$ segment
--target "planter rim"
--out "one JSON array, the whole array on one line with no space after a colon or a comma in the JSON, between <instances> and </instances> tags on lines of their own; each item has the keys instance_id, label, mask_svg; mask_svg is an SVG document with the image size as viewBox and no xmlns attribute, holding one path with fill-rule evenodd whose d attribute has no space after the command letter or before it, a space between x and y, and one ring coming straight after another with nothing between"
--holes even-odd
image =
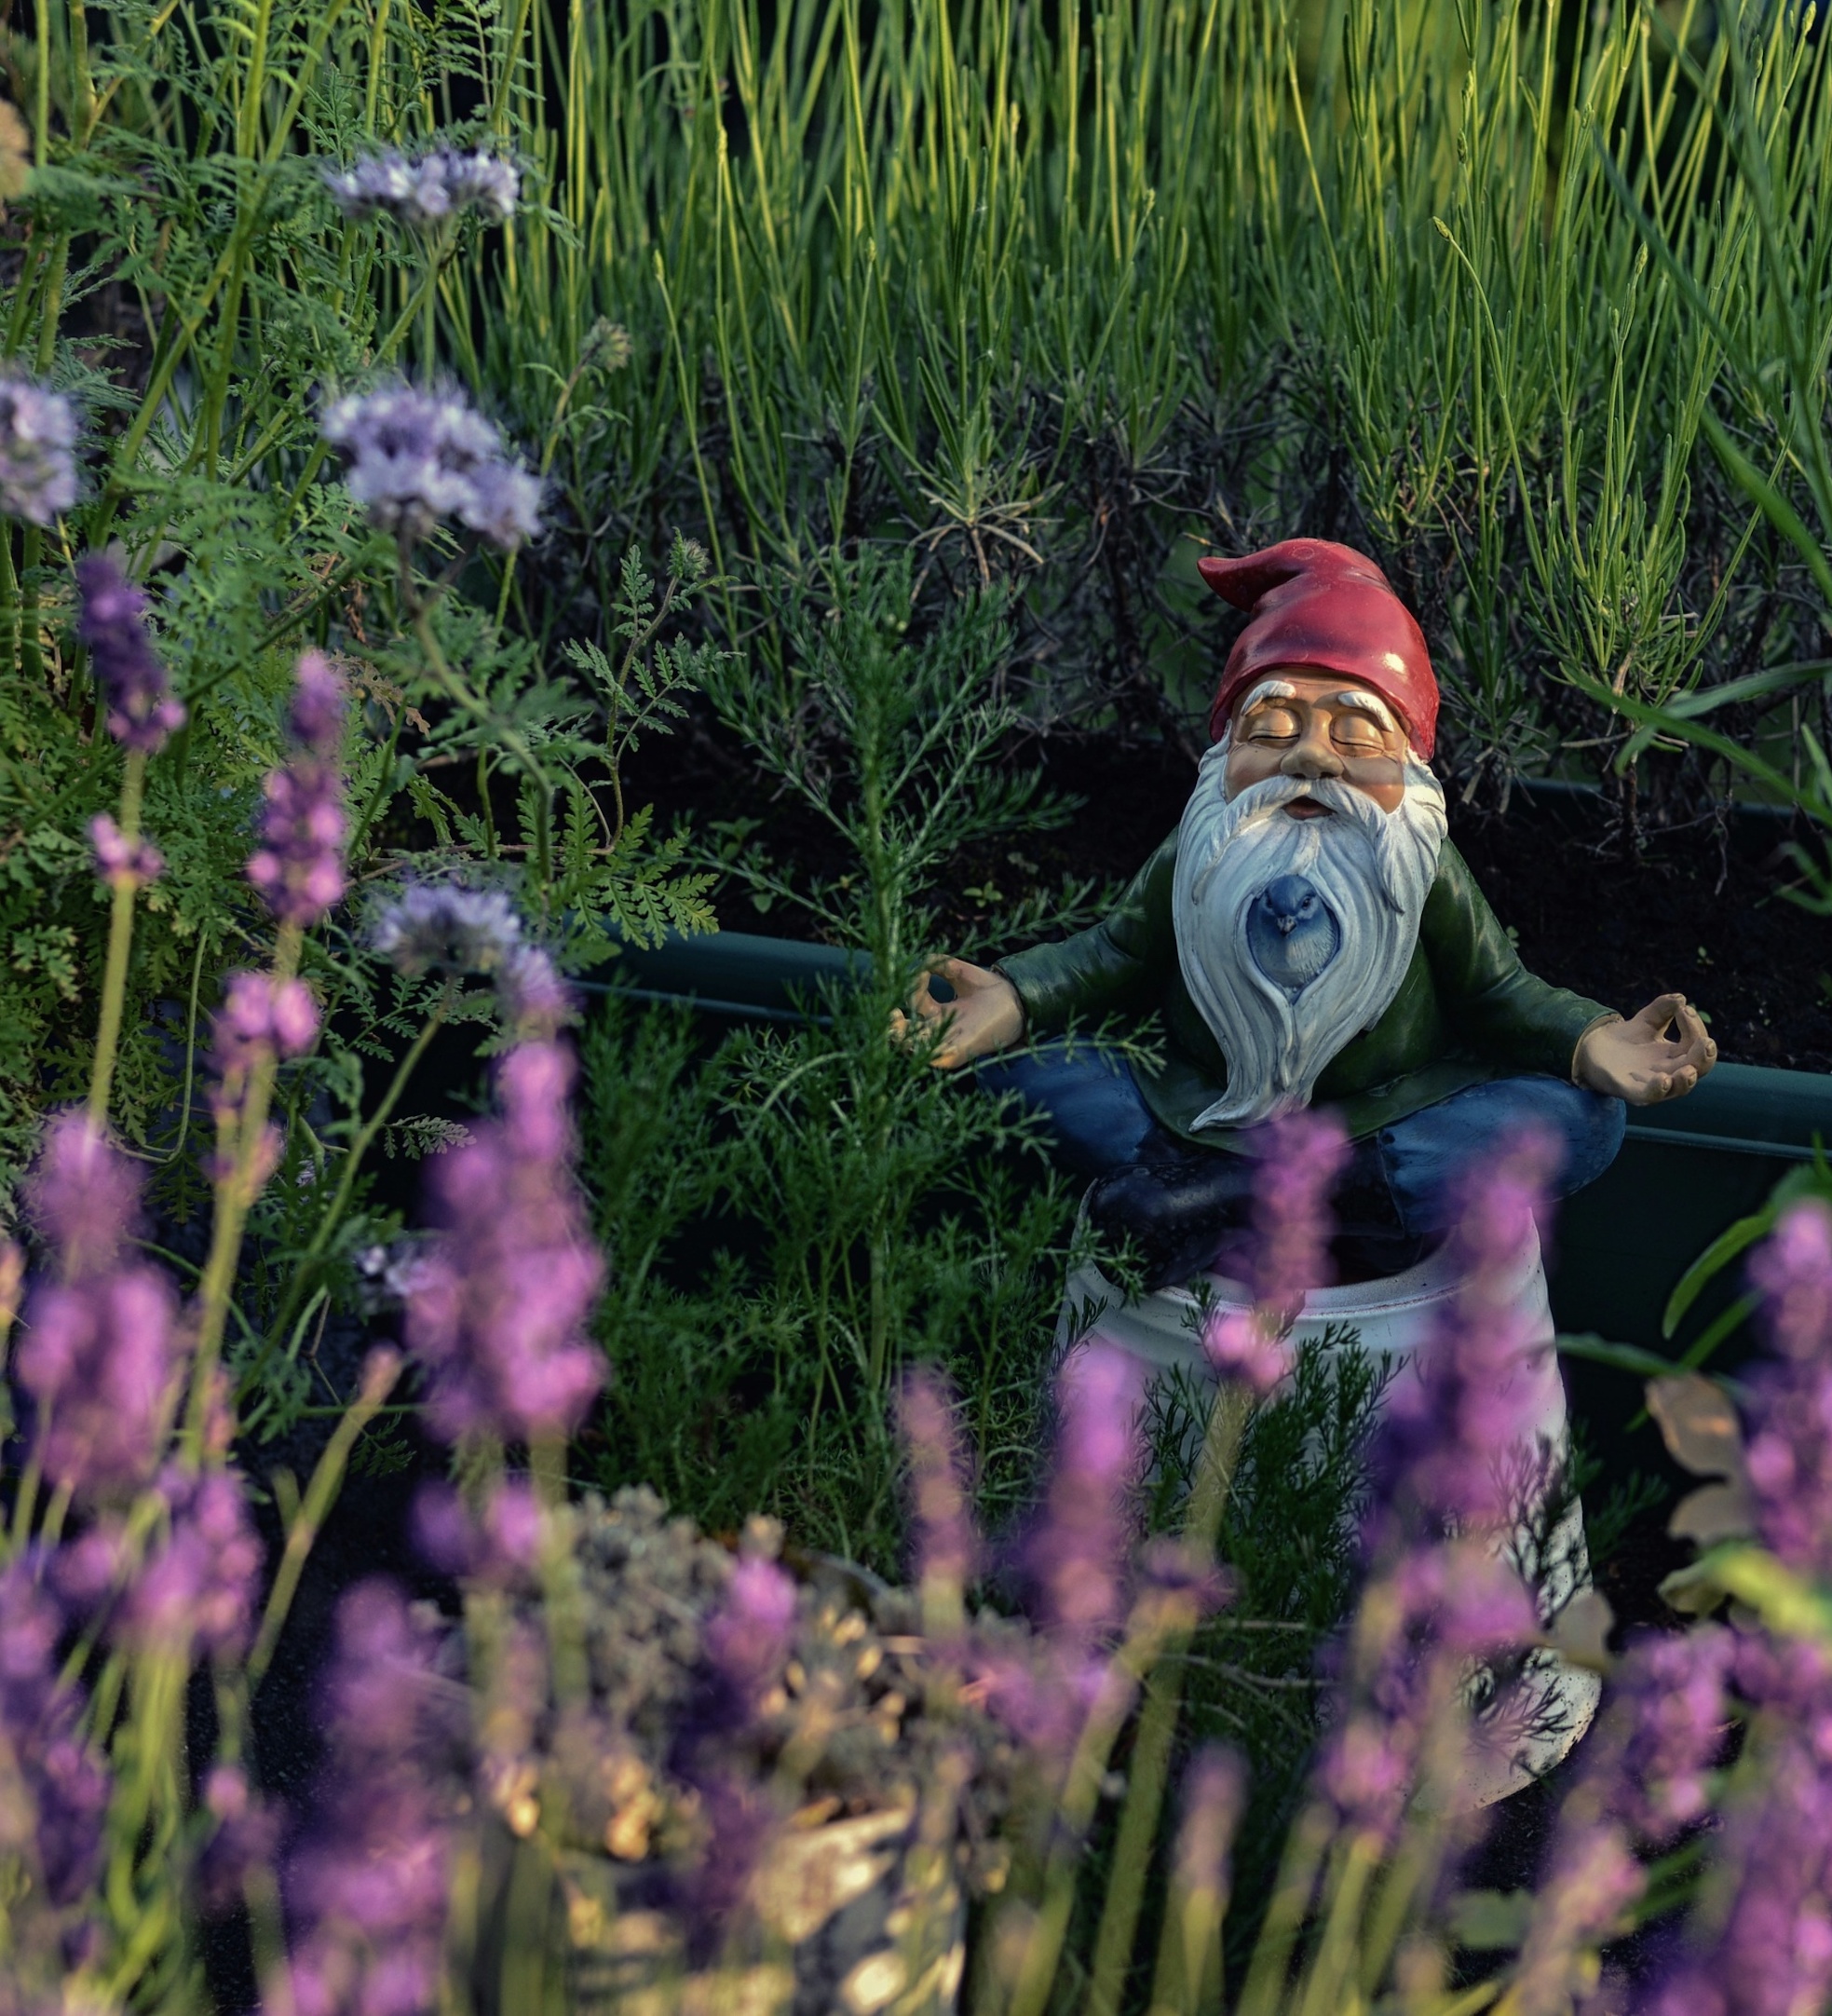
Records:
<instances>
[{"instance_id":1,"label":"planter rim","mask_svg":"<svg viewBox=\"0 0 1832 2016\"><path fill-rule=\"evenodd\" d=\"M870 970L868 954L805 941L721 930L690 939L673 932L652 949L627 945L616 959L580 981L586 995L687 1005L723 1019L783 1023L829 1022L819 1004L824 988L859 983ZM1671 1147L1746 1153L1794 1161L1812 1159L1816 1139L1832 1145L1832 1074L1723 1062L1690 1096L1669 1107L1637 1108L1628 1122L1629 1137L1662 1142Z\"/></svg>"}]
</instances>

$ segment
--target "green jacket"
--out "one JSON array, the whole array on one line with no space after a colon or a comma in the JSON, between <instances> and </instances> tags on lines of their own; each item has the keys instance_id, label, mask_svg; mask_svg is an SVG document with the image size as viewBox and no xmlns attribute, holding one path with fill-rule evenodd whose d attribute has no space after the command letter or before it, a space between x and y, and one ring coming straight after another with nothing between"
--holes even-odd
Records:
<instances>
[{"instance_id":1,"label":"green jacket","mask_svg":"<svg viewBox=\"0 0 1832 2016\"><path fill-rule=\"evenodd\" d=\"M1595 1001L1549 985L1527 972L1457 849L1445 840L1423 913L1417 947L1399 991L1380 1020L1342 1048L1316 1083L1313 1105L1331 1108L1356 1138L1491 1077L1537 1072L1569 1079L1579 1038L1611 1013ZM1239 1147L1239 1130L1215 1127L1194 1136L1189 1124L1225 1091L1228 1065L1181 976L1171 903L1178 835L1173 833L1149 859L1105 922L1058 944L1040 946L1002 960L997 969L1015 986L1025 1010L1027 1035L1047 1036L1120 1015L1162 1015L1164 1060L1157 1071L1135 1068L1141 1090L1155 1117L1171 1131L1216 1148Z\"/></svg>"}]
</instances>

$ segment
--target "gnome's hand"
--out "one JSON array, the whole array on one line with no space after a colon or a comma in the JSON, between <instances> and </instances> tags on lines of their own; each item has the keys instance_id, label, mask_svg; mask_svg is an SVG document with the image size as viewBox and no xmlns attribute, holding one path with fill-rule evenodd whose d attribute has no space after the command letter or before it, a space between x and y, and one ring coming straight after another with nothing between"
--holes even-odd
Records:
<instances>
[{"instance_id":1,"label":"gnome's hand","mask_svg":"<svg viewBox=\"0 0 1832 2016\"><path fill-rule=\"evenodd\" d=\"M954 1068L1017 1042L1024 1035L1025 1013L1015 988L1001 974L957 959L943 959L929 970L949 984L956 999L943 1003L930 995L927 974L919 980L910 1001L911 1017L893 1012L890 1027L894 1040L908 1042L917 1030L941 1030L943 1039L930 1060L938 1069Z\"/></svg>"},{"instance_id":2,"label":"gnome's hand","mask_svg":"<svg viewBox=\"0 0 1832 2016\"><path fill-rule=\"evenodd\" d=\"M1688 1094L1716 1064L1717 1050L1698 1014L1678 992L1661 995L1629 1020L1617 1020L1594 1027L1580 1041L1574 1061L1574 1082L1598 1093L1618 1097L1634 1105L1648 1105Z\"/></svg>"}]
</instances>

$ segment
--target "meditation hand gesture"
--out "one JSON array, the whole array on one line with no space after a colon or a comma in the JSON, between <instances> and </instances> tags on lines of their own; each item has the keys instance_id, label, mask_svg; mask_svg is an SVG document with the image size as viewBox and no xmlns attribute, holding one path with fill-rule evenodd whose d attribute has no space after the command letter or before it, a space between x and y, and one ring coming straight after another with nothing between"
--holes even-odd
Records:
<instances>
[{"instance_id":1,"label":"meditation hand gesture","mask_svg":"<svg viewBox=\"0 0 1832 2016\"><path fill-rule=\"evenodd\" d=\"M942 1029L943 1041L930 1060L937 1069L953 1069L1017 1042L1024 1035L1025 1013L1015 988L999 974L951 957L939 961L929 971L947 982L955 993L953 1001L942 1002L930 995L927 977L919 980L909 1003L916 1024L926 1030ZM913 1025L902 1013L892 1013L892 1035L898 1042L908 1042Z\"/></svg>"},{"instance_id":2,"label":"meditation hand gesture","mask_svg":"<svg viewBox=\"0 0 1832 2016\"><path fill-rule=\"evenodd\" d=\"M1648 1004L1631 1019L1611 1021L1591 1028L1579 1042L1572 1072L1576 1083L1596 1093L1621 1097L1631 1105L1648 1105L1689 1093L1716 1064L1717 1050L1699 1015L1679 993L1666 993Z\"/></svg>"}]
</instances>

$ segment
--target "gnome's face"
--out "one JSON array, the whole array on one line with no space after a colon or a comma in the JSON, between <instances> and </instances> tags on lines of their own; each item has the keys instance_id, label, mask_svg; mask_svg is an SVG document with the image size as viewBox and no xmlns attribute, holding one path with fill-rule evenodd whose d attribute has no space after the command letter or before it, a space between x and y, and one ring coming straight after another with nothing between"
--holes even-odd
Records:
<instances>
[{"instance_id":1,"label":"gnome's face","mask_svg":"<svg viewBox=\"0 0 1832 2016\"><path fill-rule=\"evenodd\" d=\"M1390 812L1401 805L1405 786L1406 733L1387 702L1362 679L1294 666L1273 668L1242 693L1231 713L1225 775L1229 797L1279 774L1310 779L1339 777ZM1298 798L1287 810L1293 817L1317 816L1324 810L1315 799Z\"/></svg>"},{"instance_id":2,"label":"gnome's face","mask_svg":"<svg viewBox=\"0 0 1832 2016\"><path fill-rule=\"evenodd\" d=\"M1410 962L1445 829L1443 795L1427 765L1409 750L1406 729L1388 702L1360 679L1310 668L1273 667L1241 694L1223 741L1209 751L1181 824L1173 912L1184 980L1228 1063L1228 1091L1195 1124L1245 1124L1308 1104L1317 1079L1344 1046L1380 1018L1397 993Z\"/></svg>"}]
</instances>

